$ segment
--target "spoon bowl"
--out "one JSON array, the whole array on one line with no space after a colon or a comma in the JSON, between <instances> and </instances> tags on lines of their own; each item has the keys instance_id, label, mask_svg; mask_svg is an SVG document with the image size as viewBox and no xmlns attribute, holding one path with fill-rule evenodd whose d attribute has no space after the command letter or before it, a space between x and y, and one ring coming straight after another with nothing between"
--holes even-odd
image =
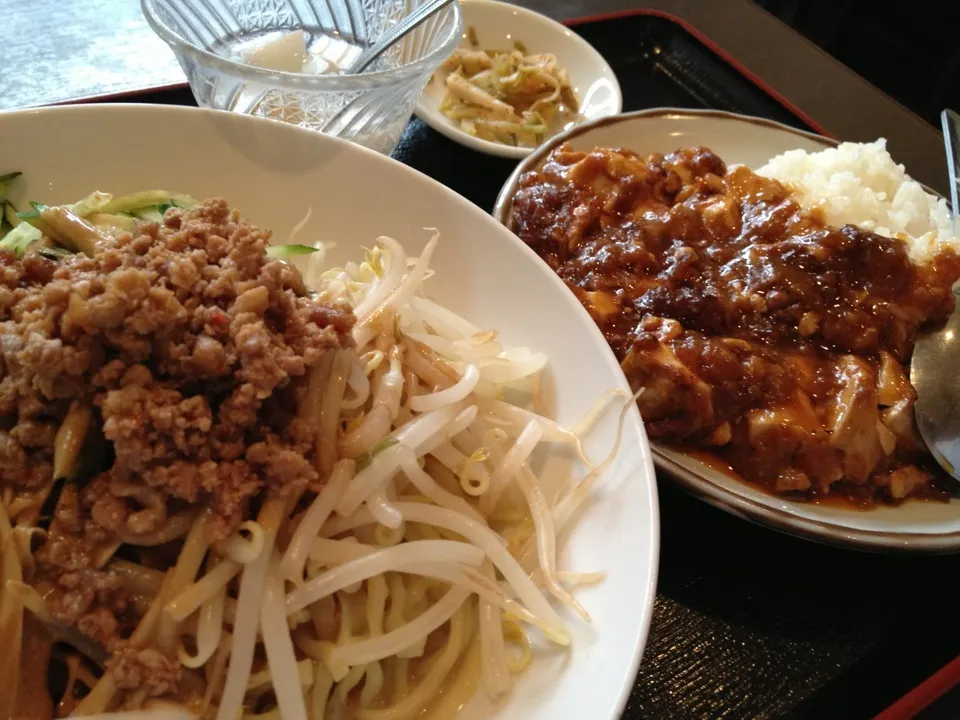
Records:
<instances>
[{"instance_id":1,"label":"spoon bowl","mask_svg":"<svg viewBox=\"0 0 960 720\"><path fill-rule=\"evenodd\" d=\"M920 337L915 345L911 365L911 382L917 393L915 409L916 422L921 436L931 453L946 472L960 481L960 375L952 370L960 366L960 311L955 310L947 323L938 330L927 333ZM960 191L958 172L960 165L960 115L946 108L941 116L950 184L954 233L958 230L957 216ZM957 289L953 293L960 300Z\"/></svg>"},{"instance_id":2,"label":"spoon bowl","mask_svg":"<svg viewBox=\"0 0 960 720\"><path fill-rule=\"evenodd\" d=\"M915 346L911 366L911 382L917 393L915 412L917 426L924 441L931 453L947 473L960 480L960 374L948 370L960 366L960 313L955 311L943 328L926 334L919 338Z\"/></svg>"}]
</instances>

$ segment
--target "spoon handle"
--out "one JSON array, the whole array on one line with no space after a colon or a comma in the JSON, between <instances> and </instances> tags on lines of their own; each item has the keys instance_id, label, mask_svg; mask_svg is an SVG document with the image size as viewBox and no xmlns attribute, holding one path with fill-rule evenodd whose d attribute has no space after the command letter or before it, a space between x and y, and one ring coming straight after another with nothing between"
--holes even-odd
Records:
<instances>
[{"instance_id":1,"label":"spoon handle","mask_svg":"<svg viewBox=\"0 0 960 720\"><path fill-rule=\"evenodd\" d=\"M960 116L955 112L949 109L944 109L941 114L941 121L946 151L954 229L955 233L960 232L958 225L958 215L960 215L960 176L958 172L960 168Z\"/></svg>"},{"instance_id":2,"label":"spoon handle","mask_svg":"<svg viewBox=\"0 0 960 720\"><path fill-rule=\"evenodd\" d=\"M385 33L371 46L362 52L357 60L350 69L351 75L360 73L389 47L402 37L417 27L433 15L455 0L434 0L418 7Z\"/></svg>"}]
</instances>

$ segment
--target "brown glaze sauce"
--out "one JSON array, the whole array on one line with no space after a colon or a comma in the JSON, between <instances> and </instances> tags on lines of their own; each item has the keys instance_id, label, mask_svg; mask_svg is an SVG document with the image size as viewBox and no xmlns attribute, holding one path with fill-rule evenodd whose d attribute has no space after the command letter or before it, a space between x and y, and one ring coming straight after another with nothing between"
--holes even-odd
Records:
<instances>
[{"instance_id":1,"label":"brown glaze sauce","mask_svg":"<svg viewBox=\"0 0 960 720\"><path fill-rule=\"evenodd\" d=\"M812 504L843 509L868 510L877 505L877 500L871 488L856 485L842 481L832 485L828 493L820 493L815 488L805 492L787 493L777 493L768 486L748 480L717 454L708 450L686 447L678 445L666 445L667 449L684 455L718 473L742 483L748 484L770 495ZM910 496L909 500L925 500L940 502L948 500L951 494L949 489L936 483L931 483L914 491ZM905 501L882 497L883 504L896 506Z\"/></svg>"},{"instance_id":2,"label":"brown glaze sauce","mask_svg":"<svg viewBox=\"0 0 960 720\"><path fill-rule=\"evenodd\" d=\"M919 330L942 324L953 310L952 284L960 277L960 257L945 252L923 266L911 263L905 242L872 234L853 226L829 227L818 214L801 211L786 187L740 166L728 167L707 148L688 148L666 155L641 156L626 150L597 150L586 154L561 147L552 153L542 170L524 175L513 205L512 229L552 267L582 301L604 333L634 388L646 388L638 400L651 439L708 451L740 475L776 494L818 502L827 497L848 496L859 506L899 502L909 496L946 496L951 482L937 470L914 430L914 394L905 370Z\"/></svg>"}]
</instances>

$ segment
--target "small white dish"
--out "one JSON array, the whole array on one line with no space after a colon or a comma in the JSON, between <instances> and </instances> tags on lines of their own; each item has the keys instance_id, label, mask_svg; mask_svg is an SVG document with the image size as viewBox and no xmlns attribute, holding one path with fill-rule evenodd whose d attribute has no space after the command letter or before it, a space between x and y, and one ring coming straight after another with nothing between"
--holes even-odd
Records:
<instances>
[{"instance_id":1,"label":"small white dish","mask_svg":"<svg viewBox=\"0 0 960 720\"><path fill-rule=\"evenodd\" d=\"M510 49L518 40L532 53L551 53L557 58L558 65L566 70L580 103L581 118L557 129L557 133L569 130L577 124L620 113L622 109L622 93L614 72L596 49L571 30L541 14L508 3L491 0L460 0L465 29L461 47L470 47L466 32L473 27L482 49ZM439 107L446 93L441 70L427 84L416 109L416 115L436 131L461 144L487 154L519 159L528 155L533 148L515 147L478 138L467 134L440 112Z\"/></svg>"},{"instance_id":2,"label":"small white dish","mask_svg":"<svg viewBox=\"0 0 960 720\"><path fill-rule=\"evenodd\" d=\"M713 505L739 517L793 535L832 545L870 551L921 553L960 553L960 497L945 503L910 499L899 507L883 506L862 510L847 506L795 502L779 497L729 475L684 453L653 443L655 465L686 489ZM545 142L520 164L505 183L492 214L509 228L513 201L522 174L541 168L551 151L566 142L575 150L587 151L597 148L627 148L642 154L670 152L685 146L706 146L730 165L738 162L756 170L774 156L793 149L815 152L837 145L837 141L767 120L718 111L661 108L634 112L580 126Z\"/></svg>"},{"instance_id":3,"label":"small white dish","mask_svg":"<svg viewBox=\"0 0 960 720\"><path fill-rule=\"evenodd\" d=\"M603 337L579 302L529 248L482 210L435 181L402 164L356 144L287 124L219 111L153 105L78 105L0 113L0 133L4 150L2 171L21 170L24 174L11 199L22 208L28 199L62 202L83 196L95 188L121 193L152 188L171 188L199 197L224 196L255 224L271 229L282 241L310 208L299 237L337 242L328 259L335 266L362 256L362 248L383 233L398 239L412 256L419 253L434 227L442 236L431 262L435 275L424 285L425 294L482 326L498 329L505 341L546 353L551 360L542 398L558 421L571 427L610 389L630 390ZM495 704L480 690L458 713L463 720L617 720L629 697L651 621L657 574L659 533L656 485L649 447L638 411L630 409L618 455L558 549L560 566L579 571L607 571L606 580L575 593L594 621L588 625L568 615L573 642L567 650L537 648L533 664L518 677L513 692ZM617 432L617 413L607 412L584 443L587 456L597 460L607 455ZM559 451L551 457L551 476L560 481L584 470L572 453ZM144 137L176 137L176 143L144 143L135 155L116 139L139 134Z\"/></svg>"}]
</instances>

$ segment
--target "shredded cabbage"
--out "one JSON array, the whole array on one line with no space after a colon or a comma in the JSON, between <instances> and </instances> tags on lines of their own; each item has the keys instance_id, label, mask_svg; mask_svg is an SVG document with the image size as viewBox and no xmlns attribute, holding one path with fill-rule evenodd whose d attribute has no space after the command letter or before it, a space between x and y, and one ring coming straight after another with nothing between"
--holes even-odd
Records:
<instances>
[{"instance_id":1,"label":"shredded cabbage","mask_svg":"<svg viewBox=\"0 0 960 720\"><path fill-rule=\"evenodd\" d=\"M520 45L511 51L471 49L459 48L438 72L446 73L444 81L447 93L439 109L469 134L483 139L520 147L535 147L543 142L555 120L563 116L578 114L579 104L566 72L558 66L555 56L548 54L530 54Z\"/></svg>"}]
</instances>

